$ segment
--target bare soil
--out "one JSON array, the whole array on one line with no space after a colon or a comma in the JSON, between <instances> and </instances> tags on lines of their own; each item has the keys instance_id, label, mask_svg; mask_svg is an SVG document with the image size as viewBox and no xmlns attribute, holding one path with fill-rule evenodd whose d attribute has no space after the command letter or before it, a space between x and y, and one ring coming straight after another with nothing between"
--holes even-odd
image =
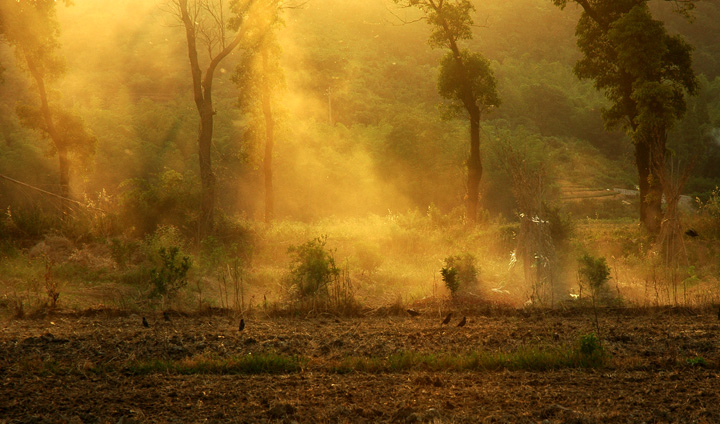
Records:
<instances>
[{"instance_id":1,"label":"bare soil","mask_svg":"<svg viewBox=\"0 0 720 424\"><path fill-rule=\"evenodd\" d=\"M720 324L716 312L677 309L603 310L600 317L601 340L611 359L600 369L563 369L544 371L493 371L336 373L328 365L348 357L383 357L397 352L460 353L471 351L511 352L523 346L573 345L581 336L596 331L590 311L513 313L468 316L467 326L457 328L458 316L447 326L441 326L442 314L423 311L421 316L293 319L246 318L246 329L238 332L238 318L222 315L200 316L172 314L167 322L160 313L147 316L150 328L143 327L141 315L103 311L81 314L54 314L40 318L6 320L0 324L0 423L65 422L69 423L224 422L372 423L376 422L491 423L720 423ZM270 353L307 358L303 371L279 375L175 375L161 372L138 376L127 369L135 361L188 358L201 354L222 356Z\"/></svg>"}]
</instances>

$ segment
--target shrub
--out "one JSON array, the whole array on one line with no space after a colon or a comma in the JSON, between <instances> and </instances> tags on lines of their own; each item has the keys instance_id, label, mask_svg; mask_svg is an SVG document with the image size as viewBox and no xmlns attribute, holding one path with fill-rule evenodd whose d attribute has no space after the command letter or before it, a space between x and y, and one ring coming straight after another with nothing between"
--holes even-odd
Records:
<instances>
[{"instance_id":1,"label":"shrub","mask_svg":"<svg viewBox=\"0 0 720 424\"><path fill-rule=\"evenodd\" d=\"M600 296L609 295L610 291L607 283L610 277L610 269L604 257L594 257L588 254L584 254L581 258L578 259L580 267L578 271L581 278L581 289L586 288L590 290L591 295L594 299Z\"/></svg>"},{"instance_id":2,"label":"shrub","mask_svg":"<svg viewBox=\"0 0 720 424\"><path fill-rule=\"evenodd\" d=\"M254 249L255 235L249 223L240 217L234 217L228 216L218 211L212 236L215 240L210 244L222 245L228 256L235 256L240 258L245 262L250 262L254 253Z\"/></svg>"},{"instance_id":3,"label":"shrub","mask_svg":"<svg viewBox=\"0 0 720 424\"><path fill-rule=\"evenodd\" d=\"M596 335L592 333L581 336L579 343L579 364L584 367L597 367L603 364L606 358L605 352L600 341Z\"/></svg>"},{"instance_id":4,"label":"shrub","mask_svg":"<svg viewBox=\"0 0 720 424\"><path fill-rule=\"evenodd\" d=\"M37 239L52 231L61 228L62 222L57 213L52 213L44 210L39 207L13 208L8 207L4 214L2 227L0 227L4 233L15 238L22 238Z\"/></svg>"},{"instance_id":5,"label":"shrub","mask_svg":"<svg viewBox=\"0 0 720 424\"><path fill-rule=\"evenodd\" d=\"M151 175L145 178L137 178L124 181L120 186L122 193L119 197L120 207L120 217L129 229L133 229L141 235L152 233L157 228L164 225L177 227L188 236L194 236L196 227L197 213L199 206L200 193L197 181L173 170L167 169L160 173Z\"/></svg>"},{"instance_id":6,"label":"shrub","mask_svg":"<svg viewBox=\"0 0 720 424\"><path fill-rule=\"evenodd\" d=\"M174 246L167 249L163 247L158 252L161 262L160 266L152 269L150 274L152 290L150 297L153 298L161 297L165 300L170 300L174 298L182 288L187 285L187 274L191 266L191 261L189 257L183 255L182 259L178 258L179 248Z\"/></svg>"},{"instance_id":7,"label":"shrub","mask_svg":"<svg viewBox=\"0 0 720 424\"><path fill-rule=\"evenodd\" d=\"M112 258L120 269L126 269L134 262L139 262L141 254L141 244L138 240L122 237L115 237L110 240L110 252Z\"/></svg>"},{"instance_id":8,"label":"shrub","mask_svg":"<svg viewBox=\"0 0 720 424\"><path fill-rule=\"evenodd\" d=\"M301 298L321 296L327 296L328 292L328 285L335 279L339 277L340 271L335 262L332 252L328 251L325 247L327 240L327 235L317 238L298 246L289 246L288 251L292 258L292 262L290 266L290 272L286 280L289 285Z\"/></svg>"},{"instance_id":9,"label":"shrub","mask_svg":"<svg viewBox=\"0 0 720 424\"><path fill-rule=\"evenodd\" d=\"M466 252L465 254L447 257L444 261L445 265L441 270L442 279L449 290L454 295L462 289L468 289L476 286L478 282L477 276L478 272L476 265L476 257Z\"/></svg>"}]
</instances>

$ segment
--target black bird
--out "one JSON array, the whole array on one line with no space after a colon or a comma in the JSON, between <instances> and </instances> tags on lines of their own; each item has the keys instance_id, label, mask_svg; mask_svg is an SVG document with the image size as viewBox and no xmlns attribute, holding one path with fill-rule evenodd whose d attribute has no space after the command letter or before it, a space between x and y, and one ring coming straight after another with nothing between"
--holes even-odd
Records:
<instances>
[{"instance_id":1,"label":"black bird","mask_svg":"<svg viewBox=\"0 0 720 424\"><path fill-rule=\"evenodd\" d=\"M462 327L466 324L467 320L466 322L466 318L465 315L459 323L458 323L457 327Z\"/></svg>"},{"instance_id":2,"label":"black bird","mask_svg":"<svg viewBox=\"0 0 720 424\"><path fill-rule=\"evenodd\" d=\"M447 315L442 322L443 325L445 325L449 323L453 314L451 312L447 314Z\"/></svg>"},{"instance_id":3,"label":"black bird","mask_svg":"<svg viewBox=\"0 0 720 424\"><path fill-rule=\"evenodd\" d=\"M145 317L143 315L142 319L142 323L145 328L149 328L149 324Z\"/></svg>"},{"instance_id":4,"label":"black bird","mask_svg":"<svg viewBox=\"0 0 720 424\"><path fill-rule=\"evenodd\" d=\"M164 311L163 314L164 320L169 322L170 320L170 318L167 312Z\"/></svg>"},{"instance_id":5,"label":"black bird","mask_svg":"<svg viewBox=\"0 0 720 424\"><path fill-rule=\"evenodd\" d=\"M684 233L687 235L694 238L699 236L699 234L693 229L689 229Z\"/></svg>"},{"instance_id":6,"label":"black bird","mask_svg":"<svg viewBox=\"0 0 720 424\"><path fill-rule=\"evenodd\" d=\"M245 328L245 324L244 319L241 319L239 326L239 330L241 333L244 329Z\"/></svg>"},{"instance_id":7,"label":"black bird","mask_svg":"<svg viewBox=\"0 0 720 424\"><path fill-rule=\"evenodd\" d=\"M420 315L420 312L414 311L416 310L408 309L406 310L409 315L413 317L416 317Z\"/></svg>"}]
</instances>

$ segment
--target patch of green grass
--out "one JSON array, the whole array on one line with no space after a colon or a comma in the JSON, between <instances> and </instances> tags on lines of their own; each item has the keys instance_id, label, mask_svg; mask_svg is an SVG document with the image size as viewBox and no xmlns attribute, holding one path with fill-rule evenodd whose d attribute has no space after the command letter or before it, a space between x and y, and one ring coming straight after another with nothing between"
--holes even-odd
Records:
<instances>
[{"instance_id":1,"label":"patch of green grass","mask_svg":"<svg viewBox=\"0 0 720 424\"><path fill-rule=\"evenodd\" d=\"M685 364L687 367L696 368L706 368L707 364L706 360L702 357L696 357L692 358L689 358L685 360Z\"/></svg>"},{"instance_id":2,"label":"patch of green grass","mask_svg":"<svg viewBox=\"0 0 720 424\"><path fill-rule=\"evenodd\" d=\"M541 371L569 368L601 368L606 364L607 358L602 349L598 348L590 351L584 350L580 347L550 347L546 348L532 347L525 347L509 353L499 352L487 352L477 351L464 354L440 353L400 352L384 358L370 357L349 357L330 367L331 371L342 374L354 372L379 373L383 372L428 371L432 372L453 371L496 371L505 369L512 370Z\"/></svg>"},{"instance_id":3,"label":"patch of green grass","mask_svg":"<svg viewBox=\"0 0 720 424\"><path fill-rule=\"evenodd\" d=\"M188 375L199 374L219 375L238 374L287 374L301 371L307 365L307 359L295 356L286 356L269 353L270 354L235 356L222 358L203 355L175 361L175 360L154 359L145 361L137 361L127 368L133 374L145 374L162 373Z\"/></svg>"}]
</instances>

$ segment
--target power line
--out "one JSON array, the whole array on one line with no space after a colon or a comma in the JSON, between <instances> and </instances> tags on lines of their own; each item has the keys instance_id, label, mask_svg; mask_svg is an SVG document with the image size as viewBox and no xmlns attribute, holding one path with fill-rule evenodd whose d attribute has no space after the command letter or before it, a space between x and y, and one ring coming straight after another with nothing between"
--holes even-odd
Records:
<instances>
[{"instance_id":1,"label":"power line","mask_svg":"<svg viewBox=\"0 0 720 424\"><path fill-rule=\"evenodd\" d=\"M4 179L19 185L35 190L44 194L58 198L62 200L68 201L86 208L95 210L99 211L103 213L108 213L102 209L93 206L87 205L79 201L62 196L28 184L12 178L2 174L0 174L0 178Z\"/></svg>"}]
</instances>

